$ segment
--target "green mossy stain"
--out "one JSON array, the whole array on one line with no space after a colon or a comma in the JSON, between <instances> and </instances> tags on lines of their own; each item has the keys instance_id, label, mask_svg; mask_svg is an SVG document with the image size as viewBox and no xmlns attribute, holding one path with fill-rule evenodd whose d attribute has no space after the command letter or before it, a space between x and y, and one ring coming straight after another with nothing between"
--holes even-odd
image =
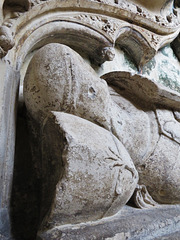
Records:
<instances>
[{"instance_id":1,"label":"green mossy stain","mask_svg":"<svg viewBox=\"0 0 180 240\"><path fill-rule=\"evenodd\" d=\"M170 48L170 44L169 44L164 47L160 49L160 52L165 56L169 58L177 59L171 47Z\"/></svg>"},{"instance_id":2,"label":"green mossy stain","mask_svg":"<svg viewBox=\"0 0 180 240\"><path fill-rule=\"evenodd\" d=\"M138 72L138 70L131 57L125 52L124 53L124 61L125 59L124 64L125 66L129 66L128 67L136 72Z\"/></svg>"},{"instance_id":3,"label":"green mossy stain","mask_svg":"<svg viewBox=\"0 0 180 240\"><path fill-rule=\"evenodd\" d=\"M154 57L143 67L142 74L146 74L147 75L148 74L149 76L154 69L155 69L156 65L156 61Z\"/></svg>"},{"instance_id":4,"label":"green mossy stain","mask_svg":"<svg viewBox=\"0 0 180 240\"><path fill-rule=\"evenodd\" d=\"M180 93L180 72L173 63L172 65L170 61L165 59L161 61L163 62L158 63L158 67L159 77L158 82L171 89L176 91Z\"/></svg>"}]
</instances>

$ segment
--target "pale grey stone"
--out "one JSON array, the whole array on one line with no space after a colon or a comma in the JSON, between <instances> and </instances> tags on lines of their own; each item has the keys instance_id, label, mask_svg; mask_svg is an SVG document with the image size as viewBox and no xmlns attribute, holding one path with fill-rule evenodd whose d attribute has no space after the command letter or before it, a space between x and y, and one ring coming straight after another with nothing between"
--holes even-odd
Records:
<instances>
[{"instance_id":1,"label":"pale grey stone","mask_svg":"<svg viewBox=\"0 0 180 240\"><path fill-rule=\"evenodd\" d=\"M179 81L179 63L172 54L171 47L166 59L159 55L167 54L166 49L157 53L159 49L175 40L172 44L175 54L179 58L179 25L179 1L170 1L160 0L156 1L132 0L128 1L112 0L70 0L66 1L44 0L1 0L0 5L0 65L0 164L1 178L0 187L1 191L0 198L1 207L0 212L0 238L11 238L12 219L9 218L10 211L12 186L16 190L16 184L23 185L23 180L26 176L19 178L14 187L13 176L20 175L23 171L20 166L20 172L13 172L14 158L17 96L19 79L23 85L24 76L23 69L25 65L29 65L29 60L39 48L52 42L61 43L69 46L84 56L93 62L95 71L101 73L104 67L104 73L112 72L108 64L100 65L105 61L113 61L114 53L118 54L110 66L119 73L111 74L115 80L120 79L119 89L116 94L112 89L110 95L106 82L99 78L83 59L69 48L56 46L53 50L50 46L40 50L42 54L40 59L40 51L34 58L25 81L26 102L30 128L27 130L28 142L32 139L31 146L32 155L18 161L24 164L31 158L34 165L26 175L32 175L31 183L35 185L34 176L38 183L42 184L39 193L33 192L31 197L36 199L31 205L31 214L33 209L33 203L38 201L35 212L39 214L36 220L39 224L34 223L36 229L40 225L41 219L45 217L53 199L60 201L53 194L56 189L57 180L61 179L64 168L58 161L61 156L64 140L55 139L52 145L42 148L42 144L51 142L51 138L57 138L61 126L48 119L50 126L50 130L47 126L47 133L42 136L44 119L48 117L51 111L67 112L78 117L72 116L72 120L76 118L86 121L95 128L106 132L109 137L117 137L116 141L122 150L122 155L132 159L140 176L139 183L147 186L136 185L139 196L139 206L146 207L152 200L146 191L146 187L155 200L161 203L179 203L180 199L179 176L179 147L180 139L179 112L180 108ZM176 219L170 218L161 224L161 215L158 221L154 221L154 217L162 212L155 209L149 212L150 222L147 229L139 215L133 217L142 223L138 225L135 220L130 227L127 214L124 218L120 228L113 228L115 233L103 236L106 224L101 226L103 230L91 236L96 239L105 237L113 239L130 237L134 238L157 239L176 238L179 233L177 229L179 218L173 208L165 207L167 218L170 212L176 215ZM57 238L76 238L69 235L59 236L60 223L54 219L54 224L58 225L54 231ZM93 139L87 139L87 149L92 153L87 156L91 164L94 148L88 147L94 144ZM126 58L122 61L122 52L114 51L114 47L124 49L131 59ZM29 192L29 184L25 185L26 191L17 194L25 201ZM123 205L117 201L117 205L114 210L110 208L104 216L113 214ZM77 153L72 151L71 163L77 161ZM29 228L23 236L27 239L33 225L29 223ZM77 133L73 141L79 140L82 147L81 138ZM104 166L103 160L98 158L100 165L98 169ZM121 190L117 186L116 194L121 197ZM127 171L131 172L132 168L124 169L120 176ZM65 131L73 133L67 124ZM46 239L52 239L51 235L46 234ZM81 232L82 239L88 237ZM108 173L101 182L108 179ZM123 188L132 186L125 183ZM128 230L124 231L124 225L128 226ZM25 238L18 235L19 240ZM56 152L56 158L51 159ZM109 200L104 200L106 206ZM90 213L93 219L93 209ZM46 160L42 159L41 152ZM21 201L13 206L20 205ZM76 188L68 190L73 192ZM63 143L59 148L59 142ZM46 154L50 156L48 160ZM94 188L93 184L90 189Z\"/></svg>"},{"instance_id":2,"label":"pale grey stone","mask_svg":"<svg viewBox=\"0 0 180 240\"><path fill-rule=\"evenodd\" d=\"M52 116L49 117L44 124L42 140L42 151L43 165L49 165L49 172L55 176L54 185L55 193L51 208L49 217L45 219L45 225L52 227L67 223L73 223L90 221L113 215L119 211L126 203L132 195L136 186L138 179L138 175L133 163L127 151L117 138L110 132L88 121L70 114L56 112L52 112ZM50 171L56 167L54 172Z\"/></svg>"},{"instance_id":3,"label":"pale grey stone","mask_svg":"<svg viewBox=\"0 0 180 240\"><path fill-rule=\"evenodd\" d=\"M149 209L145 209L141 210L130 206L125 206L119 214L117 214L110 218L103 219L99 221L91 222L84 224L78 224L75 226L71 225L67 225L52 229L44 233L40 234L38 240L54 240L58 239L67 240L71 239L74 240L90 240L94 239L97 240L101 239L106 240L120 240L124 239L133 240L155 240L179 240L180 232L179 233L180 225L180 209L179 205L164 205L157 207Z\"/></svg>"},{"instance_id":4,"label":"pale grey stone","mask_svg":"<svg viewBox=\"0 0 180 240\"><path fill-rule=\"evenodd\" d=\"M28 68L24 83L25 101L28 110L35 120L42 122L46 116L50 111L64 111L97 123L110 129L110 109L111 105L110 100L110 96L108 91L107 84L104 80L98 78L92 68L86 63L83 60L78 54L68 47L60 44L49 44L35 54Z\"/></svg>"},{"instance_id":5,"label":"pale grey stone","mask_svg":"<svg viewBox=\"0 0 180 240\"><path fill-rule=\"evenodd\" d=\"M34 119L41 124L50 111L62 111L73 114L95 123L105 128L117 137L123 144L133 160L140 174L140 184L147 186L148 190L157 202L169 203L171 202L179 203L179 191L177 187L178 174L170 173L172 183L167 185L166 190L168 198L161 199L161 192L167 177L166 172L162 171L157 179L157 168L160 172L161 167L169 169L171 165L172 154L165 153L167 160L157 159L152 167L150 162L156 150L163 151L164 146L174 145L173 141L179 142L179 137L177 129L179 123L174 117L173 113L168 110L158 110L154 112L154 104L156 104L158 98L163 98L163 104L178 104L179 100L175 94L171 99L168 99L168 93L164 92L164 96L159 95L159 86L147 79L125 73L116 72L103 76L108 82L117 84L116 89L108 88L103 80L97 77L94 71L83 60L79 55L69 48L60 44L49 44L36 53L32 59L26 74L24 90L25 102L28 110ZM124 93L129 94L134 91L136 96L133 96L134 104L121 95L118 89L122 89L121 82L125 88ZM165 145L159 141L162 133L171 138ZM177 169L179 169L179 157L178 153L179 145L173 151L177 157L176 161ZM142 105L141 100L145 95L149 95L146 101ZM170 194L175 187L177 192L174 194ZM152 103L148 106L147 100L151 99ZM125 81L119 81L122 75ZM150 88L146 87L149 83ZM86 72L82 71L86 68Z\"/></svg>"},{"instance_id":6,"label":"pale grey stone","mask_svg":"<svg viewBox=\"0 0 180 240\"><path fill-rule=\"evenodd\" d=\"M144 167L140 168L139 166L138 170L140 177L140 182L146 185L151 195L157 202L162 203L180 203L180 177L179 173L180 169L180 147L178 143L174 141L163 135L161 135L156 147L153 153L145 162Z\"/></svg>"}]
</instances>

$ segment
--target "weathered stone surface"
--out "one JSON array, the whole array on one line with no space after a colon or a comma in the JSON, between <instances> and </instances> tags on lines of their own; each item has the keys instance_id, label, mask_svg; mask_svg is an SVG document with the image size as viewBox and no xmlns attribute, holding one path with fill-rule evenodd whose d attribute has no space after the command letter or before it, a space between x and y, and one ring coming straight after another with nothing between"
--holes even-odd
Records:
<instances>
[{"instance_id":1,"label":"weathered stone surface","mask_svg":"<svg viewBox=\"0 0 180 240\"><path fill-rule=\"evenodd\" d=\"M39 27L46 29L46 25L55 21L63 21L65 26L68 22L75 22L86 26L88 30L92 26L95 31L98 32L107 39L112 48L115 42L121 45L135 61L139 68L142 68L155 54L161 47L170 42L177 37L179 30L178 28L179 24L178 19L179 15L177 10L173 8L173 14L172 11L173 1L170 1L169 4L164 4L164 2L156 3L154 11L148 11L150 10L143 5L149 5L138 1L132 2L118 1L76 0L56 2L55 0L51 1L35 0L30 1L14 0L5 1L4 13L4 20L3 24L11 28L16 37L16 45L21 47L25 39L29 38L29 33L33 33L36 30L41 31ZM98 46L91 56L96 55L95 60L98 60ZM32 48L41 39L40 37L38 41L33 43ZM57 17L55 8L60 12ZM100 63L107 60L107 58L102 60L100 57ZM74 14L68 14L74 8ZM48 15L48 18L42 18L44 14ZM36 18L40 19L38 25L37 23ZM23 12L29 9L27 13L23 14ZM68 12L65 17L64 10ZM21 29L22 33L19 33L19 29ZM110 46L101 46L101 48L106 47ZM86 44L82 43L84 48ZM65 33L62 38L66 37ZM77 34L77 38L79 38L79 34ZM68 41L72 41L70 37ZM83 42L83 38L79 41ZM12 8L9 10L9 5ZM125 35L128 36L126 39Z\"/></svg>"},{"instance_id":2,"label":"weathered stone surface","mask_svg":"<svg viewBox=\"0 0 180 240\"><path fill-rule=\"evenodd\" d=\"M143 0L130 0L135 3L136 3L143 8L145 8L151 11L156 13L160 13L164 10L166 10L168 14L169 13L171 12L171 8L173 7L173 3L174 1L172 0L168 2L168 5L166 1L167 0L157 0L159 1L155 0L151 1L151 2Z\"/></svg>"},{"instance_id":3,"label":"weathered stone surface","mask_svg":"<svg viewBox=\"0 0 180 240\"><path fill-rule=\"evenodd\" d=\"M16 114L16 105L11 106L13 101L14 103L17 97L18 81L19 74L12 69L10 65L1 61L0 62L1 67L0 84L0 143L0 201L0 232L1 236L8 240L11 236L11 232L10 211L10 205L11 191L13 176L14 158L15 136L15 121L14 117ZM13 80L13 86L11 84Z\"/></svg>"},{"instance_id":4,"label":"weathered stone surface","mask_svg":"<svg viewBox=\"0 0 180 240\"><path fill-rule=\"evenodd\" d=\"M126 60L120 65L121 58L116 57L116 64L112 62L113 67L119 72L112 76L114 82L122 76L122 64L129 73L118 84L117 96L112 96L115 92L110 95L107 85L103 80L97 77L94 71L76 54L66 47L58 48L59 57L53 53L53 49L46 48L46 57L40 59L33 65L32 72L26 82L26 87L29 83L28 95L26 102L31 119L32 135L34 134L32 145L32 155L19 160L18 164L25 159L31 160L34 165L27 174L29 179L34 168L30 189L40 189L33 186L38 181L44 195L37 195L31 204L38 203L35 212L36 218L33 224L33 236L39 223L47 214L46 210L50 208L54 195L56 179L60 179L62 166L47 161L43 162L41 156L41 144L51 134L47 133L42 139L40 128L44 128L43 121L48 115L50 111L64 111L89 120L89 124L96 124L96 128L103 127L110 135L114 134L124 146L136 165L137 169L140 173L140 183L145 183L155 199L159 202L179 203L179 143L180 139L179 130L179 97L180 90L179 77L179 62L172 55L170 46L168 52L164 48L157 54L158 50L175 39L179 33L179 1L169 1L161 0L157 1L131 0L127 1L109 0L64 0L60 1L52 0L1 0L0 5L0 57L4 59L0 63L0 144L0 164L1 178L0 187L1 191L0 200L1 205L0 214L0 230L1 238L11 238L10 199L13 171L15 135L15 111L17 104L16 96L19 79L19 72L21 72L21 81L23 85L24 75L22 69L23 65L28 65L31 57L38 49L47 44L53 42L65 44L90 59L94 64L96 71L105 67L105 73L112 71L105 65L97 66L114 58L114 46L122 48L126 51L131 59L131 68ZM174 51L179 59L179 37L172 45ZM15 181L14 189L22 189L23 177ZM172 236L166 232L163 238L176 237L176 230L171 226ZM38 75L39 90L37 82L29 81L34 75ZM24 189L18 198L28 199ZM114 238L124 237L122 233L117 233ZM59 146L57 140L52 148L53 149ZM153 237L159 238L157 231ZM42 59L48 64L43 66ZM31 232L29 228L24 236ZM60 151L57 159L61 158ZM56 131L53 137L58 136ZM58 174L53 176L50 172ZM17 233L17 238L22 239ZM39 68L39 74L35 69ZM163 88L161 84L169 88ZM52 126L52 132L56 124ZM42 151L48 151L48 147ZM52 157L56 151L52 151ZM39 174L36 180L35 174ZM42 199L43 205L39 204ZM17 208L16 204L12 207Z\"/></svg>"},{"instance_id":5,"label":"weathered stone surface","mask_svg":"<svg viewBox=\"0 0 180 240\"><path fill-rule=\"evenodd\" d=\"M1 26L0 29L0 58L4 57L7 53L9 49L10 50L14 45L14 41L13 39L11 30L7 27L5 26Z\"/></svg>"},{"instance_id":6,"label":"weathered stone surface","mask_svg":"<svg viewBox=\"0 0 180 240\"><path fill-rule=\"evenodd\" d=\"M145 84L146 79L145 78L149 79L161 89L163 86L166 87L166 91L170 90L177 91L175 92L180 93L180 81L179 77L180 71L180 64L177 58L174 54L172 49L170 45L168 44L157 52L155 56L141 69L143 71L139 71L130 57L118 46L115 47L115 58L111 61L106 62L99 67L95 66L94 68L99 76L102 76L108 73L118 72L122 72L121 75L119 73L119 78L123 78L127 72L131 73L132 79L135 74L137 79L142 78L144 79L144 85ZM160 99L158 102L161 103Z\"/></svg>"},{"instance_id":7,"label":"weathered stone surface","mask_svg":"<svg viewBox=\"0 0 180 240\"><path fill-rule=\"evenodd\" d=\"M53 116L48 118L43 128L42 145L43 172L45 183L49 184L49 188L46 184L43 189L44 191L42 205L47 201L47 190L49 197L52 197L51 203L50 216L46 218L44 227L53 227L61 224L83 222L99 219L103 217L110 216L118 212L129 199L132 195L136 186L138 180L138 176L132 161L126 150L119 140L108 131L88 121L69 114L57 112L53 112Z\"/></svg>"},{"instance_id":8,"label":"weathered stone surface","mask_svg":"<svg viewBox=\"0 0 180 240\"><path fill-rule=\"evenodd\" d=\"M99 221L95 222L90 222L85 224L69 225L58 227L53 229L49 231L44 234L39 235L38 240L57 240L55 239L64 240L82 240L84 239L89 240L93 239L98 240L140 240L138 239L147 240L179 240L180 234L179 230L180 228L180 210L179 206L166 206L157 207L150 209L146 210L142 210L127 206L123 208L121 212L110 218L103 219Z\"/></svg>"},{"instance_id":9,"label":"weathered stone surface","mask_svg":"<svg viewBox=\"0 0 180 240\"><path fill-rule=\"evenodd\" d=\"M180 191L178 182L179 160L178 154L179 144L179 136L176 132L179 122L175 120L172 112L168 110L164 111L157 110L157 113L167 113L161 117L158 117L154 110L160 100L163 107L177 107L178 110L180 98L179 94L164 87L160 86L156 83L146 78L124 72L115 72L107 74L103 76L109 84L117 86L114 89L110 88L111 94L110 94L107 86L103 80L97 77L95 73L83 60L80 56L71 49L61 44L49 44L36 53L29 66L25 79L24 89L26 106L32 117L38 122L42 123L51 110L56 111L62 111L73 114L95 123L103 127L113 133L124 145L134 162L140 174L140 184L145 184L156 201L166 203L180 203L179 195ZM177 148L174 149L173 154L177 155L176 162L176 174L173 170L170 174L170 183L166 187L166 196L161 200L161 192L167 179L166 171L162 171L157 177L157 173L156 168L160 170L162 166L166 169L170 169L172 154L165 153L167 160L163 160L157 158L153 165L150 163L155 150L162 151L168 142L164 145L159 139L162 133L174 139L169 140L169 146L176 144L172 141L177 141ZM162 124L162 131L158 129ZM171 195L172 191L177 192ZM136 104L131 104L132 100ZM86 72L82 71L86 68ZM36 68L37 64L40 67Z\"/></svg>"},{"instance_id":10,"label":"weathered stone surface","mask_svg":"<svg viewBox=\"0 0 180 240\"><path fill-rule=\"evenodd\" d=\"M179 112L175 112L174 115L172 111L165 109L158 109L154 111L155 106L146 104L145 101L143 103L134 97L134 104L121 96L119 94L125 95L131 100L133 99L132 94L137 89L133 89L129 97L129 90L127 86L127 90L120 88L115 88L110 91L113 100L118 104L121 118L121 123L118 128L118 137L127 149L134 162L140 176L139 184L145 185L153 198L159 203L180 203L180 181L179 177L180 167L180 150L179 131L180 125L178 121ZM126 85L119 80L116 84L120 83L126 89ZM142 90L143 84L140 90ZM117 127L117 124L113 125Z\"/></svg>"},{"instance_id":11,"label":"weathered stone surface","mask_svg":"<svg viewBox=\"0 0 180 240\"><path fill-rule=\"evenodd\" d=\"M176 142L180 144L180 124L175 117L176 115L176 118L178 118L178 112L176 112L175 116L174 116L173 112L170 111L157 109L156 112L157 117L160 129L160 132L169 138Z\"/></svg>"},{"instance_id":12,"label":"weathered stone surface","mask_svg":"<svg viewBox=\"0 0 180 240\"><path fill-rule=\"evenodd\" d=\"M180 169L180 147L178 143L169 139L167 136L161 135L157 145L152 155L147 159L142 167L137 168L140 175L140 182L146 185L150 193L155 200L160 203L180 203L180 177L179 173ZM146 174L148 174L148 179L146 175Z\"/></svg>"},{"instance_id":13,"label":"weathered stone surface","mask_svg":"<svg viewBox=\"0 0 180 240\"><path fill-rule=\"evenodd\" d=\"M150 109L143 106L139 106L137 101L133 103L128 99L122 95L128 92L122 87L109 87L110 94L112 99L118 106L117 111L119 117L112 118L112 122L114 130L118 138L124 145L128 151L135 164L137 164L147 158L153 151L156 145L159 138L158 128L158 124L156 120L156 115ZM133 96L132 91L131 94Z\"/></svg>"},{"instance_id":14,"label":"weathered stone surface","mask_svg":"<svg viewBox=\"0 0 180 240\"><path fill-rule=\"evenodd\" d=\"M25 102L28 110L36 121L42 122L50 111L64 111L97 123L110 129L110 97L106 82L98 77L90 66L86 63L83 60L77 53L68 47L60 44L49 44L38 51L33 58L28 68L24 82Z\"/></svg>"},{"instance_id":15,"label":"weathered stone surface","mask_svg":"<svg viewBox=\"0 0 180 240\"><path fill-rule=\"evenodd\" d=\"M137 185L137 186L133 195L132 199L137 207L143 209L147 209L153 207L158 206L158 203L153 200L153 199L147 190L147 189L145 185Z\"/></svg>"}]
</instances>

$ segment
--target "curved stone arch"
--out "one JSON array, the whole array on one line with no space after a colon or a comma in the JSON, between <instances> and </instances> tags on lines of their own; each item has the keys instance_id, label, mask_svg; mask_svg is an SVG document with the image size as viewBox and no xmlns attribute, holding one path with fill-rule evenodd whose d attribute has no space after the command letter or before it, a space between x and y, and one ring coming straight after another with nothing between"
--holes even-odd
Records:
<instances>
[{"instance_id":1,"label":"curved stone arch","mask_svg":"<svg viewBox=\"0 0 180 240\"><path fill-rule=\"evenodd\" d=\"M100 55L101 51L105 48L109 48L113 47L113 43L111 42L98 32L80 24L64 21L60 21L56 22L51 22L41 26L32 32L28 36L28 30L19 40L17 44L10 54L11 55L13 54L17 61L16 66L18 70L20 67L27 54L49 43L54 42L58 42L70 46L76 50L80 49L84 51L90 58L95 60L97 63L101 63L105 61L104 55Z\"/></svg>"},{"instance_id":2,"label":"curved stone arch","mask_svg":"<svg viewBox=\"0 0 180 240\"><path fill-rule=\"evenodd\" d=\"M134 61L137 67L140 69L154 56L156 52L155 49L153 49L141 33L130 27L125 27L120 30L120 31L116 41L116 44L120 45L120 47L124 49L127 53Z\"/></svg>"},{"instance_id":3,"label":"curved stone arch","mask_svg":"<svg viewBox=\"0 0 180 240\"><path fill-rule=\"evenodd\" d=\"M4 22L3 25L8 25L8 21L12 22L10 28L14 37L15 42L15 46L22 45L24 40L33 32L37 29L50 22L59 21L70 22L79 24L93 30L101 35L105 38L111 43L107 45L113 45L117 38L117 43L119 40L119 35L123 36L123 32L125 28L131 31L131 39L135 37L139 41L144 38L145 44L149 50L147 59L141 61L141 62L151 60L152 53L158 50L162 46L161 41L168 42L173 40L177 35L179 31L175 28L170 29L161 27L161 29L154 25L148 21L146 21L146 28L144 36L136 37L137 35L141 35L140 33L143 28L136 26L136 20L137 16L133 18L133 24L128 23L128 18L130 18L132 13L122 9L122 7L115 4L112 6L103 3L93 2L90 3L84 0L78 1L53 1L49 1L35 5L34 7L24 14L20 13L20 16L14 19L10 19ZM159 33L163 34L162 36L154 33L156 35L148 37L149 35L153 35L153 33L146 29L152 29L156 32L155 27ZM156 45L153 49L151 38L155 36L157 40L155 44ZM136 65L144 65L142 64L135 59ZM101 64L104 60L98 60ZM73 7L74 11L71 11ZM93 21L94 18L96 18L94 22ZM118 34L119 30L121 32ZM165 31L168 29L168 32ZM17 49L16 47L13 49Z\"/></svg>"},{"instance_id":4,"label":"curved stone arch","mask_svg":"<svg viewBox=\"0 0 180 240\"><path fill-rule=\"evenodd\" d=\"M134 62L136 66L139 70L141 70L145 64L149 62L155 55L159 49L163 47L176 38L178 34L178 32L176 32L167 36L163 36L157 35L152 32L148 31L143 31L143 29L134 25L129 25L121 27L116 37L115 43L125 50L125 51L130 57Z\"/></svg>"},{"instance_id":5,"label":"curved stone arch","mask_svg":"<svg viewBox=\"0 0 180 240\"><path fill-rule=\"evenodd\" d=\"M44 15L48 15L49 13L54 11L59 12L71 11L73 8L73 12L78 11L80 12L95 13L115 18L117 21L122 20L131 23L135 25L139 25L146 29L148 29L159 34L167 35L175 32L179 30L179 25L171 25L167 22L162 24L163 19L158 20L155 18L148 16L144 13L141 12L136 4L133 5L129 8L120 3L107 3L95 1L77 0L72 0L66 1L62 0L60 1L53 0L40 3L35 6L25 14L17 21L20 27L24 22L31 21L32 19L44 14Z\"/></svg>"}]
</instances>

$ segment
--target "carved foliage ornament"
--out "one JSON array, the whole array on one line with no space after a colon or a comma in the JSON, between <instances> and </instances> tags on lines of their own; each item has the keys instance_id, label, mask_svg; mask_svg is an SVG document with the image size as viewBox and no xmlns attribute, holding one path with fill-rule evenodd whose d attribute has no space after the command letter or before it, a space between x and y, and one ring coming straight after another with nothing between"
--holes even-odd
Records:
<instances>
[{"instance_id":1,"label":"carved foliage ornament","mask_svg":"<svg viewBox=\"0 0 180 240\"><path fill-rule=\"evenodd\" d=\"M81 11L87 8L87 12L76 14L64 16L64 12L62 18L67 21L76 21L90 28L94 28L96 31L100 31L103 35L107 37L112 44L118 44L133 56L136 65L140 68L151 59L159 48L172 41L177 35L179 31L179 16L178 9L173 8L178 4L174 4L171 0L167 5L166 1L158 1L154 2L154 8L151 8L152 4L144 1L105 1L96 1L83 0L79 1L73 1L74 10ZM66 1L57 1L53 0L45 1L9 1L4 1L4 23L2 24L12 29L16 29L16 20L21 17L22 21L21 26L31 19L31 15L33 16L37 9L38 14L44 14L49 12L53 14L52 10L64 8L68 11L71 6L71 3ZM140 56L137 55L133 46L136 41L139 47L143 44ZM2 48L4 51L1 57L5 55L9 49L13 47L13 43L8 49L3 49L3 44L1 44ZM102 15L89 13L97 10L103 13ZM58 18L56 17L50 21L61 20L61 11ZM121 32L125 30L125 34L129 40L128 42L121 33ZM28 10L26 19L22 12ZM15 32L14 37L16 43L16 34ZM13 38L11 33L10 42ZM19 7L14 7L15 5L21 7L21 11ZM109 14L114 17L108 17Z\"/></svg>"}]
</instances>

